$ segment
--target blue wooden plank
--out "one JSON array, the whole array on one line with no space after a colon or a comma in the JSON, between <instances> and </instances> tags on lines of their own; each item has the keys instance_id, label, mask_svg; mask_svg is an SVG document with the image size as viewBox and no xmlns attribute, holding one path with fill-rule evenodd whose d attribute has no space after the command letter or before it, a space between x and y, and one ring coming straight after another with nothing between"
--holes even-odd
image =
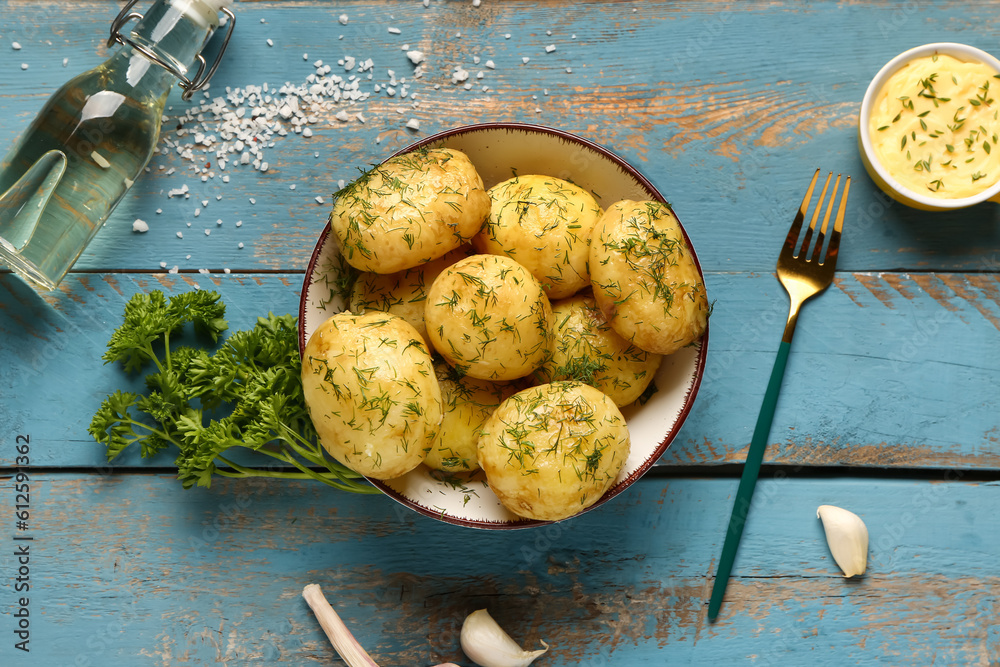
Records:
<instances>
[{"instance_id":1,"label":"blue wooden plank","mask_svg":"<svg viewBox=\"0 0 1000 667\"><path fill-rule=\"evenodd\" d=\"M809 466L1000 468L997 446L998 368L994 359L982 352L993 348L1000 325L1000 284L993 274L855 274L842 274L833 287L803 308L769 442L767 462ZM74 274L61 290L44 300L11 276L0 276L0 337L7 362L0 366L0 386L10 388L0 406L0 423L31 433L36 442L35 465L103 465L102 450L87 436L86 427L104 396L121 387L141 387L139 378L127 378L120 369L103 365L100 358L128 298L138 290L163 289L169 294L200 287L218 290L226 301L233 330L248 327L262 314L296 312L302 275L191 274L148 276L141 274ZM695 407L661 463L675 466L742 462L787 314L787 298L773 275L708 273L708 293L715 302L706 371ZM124 455L118 463L129 466L141 464L136 455ZM12 452L0 449L0 462L10 463ZM164 454L154 462L167 465L173 458Z\"/></svg>"},{"instance_id":2,"label":"blue wooden plank","mask_svg":"<svg viewBox=\"0 0 1000 667\"><path fill-rule=\"evenodd\" d=\"M431 665L447 659L468 666L459 649L458 632L464 615L484 606L523 645L552 644L544 665L640 665L763 662L782 665L989 664L1000 657L1000 644L991 628L1000 582L996 554L1000 539L990 519L999 509L996 484L968 484L956 479L931 481L762 479L722 614L714 626L705 622L705 603L736 480L645 479L596 512L548 528L498 533L461 529L416 514L383 497L356 497L305 483L222 483L211 490L179 491L171 479L159 476L46 474L32 479L32 495L31 541L30 656L12 650L10 613L4 615L0 657L5 665L76 664L329 664L333 652L299 595L305 583L321 583L334 606L381 665ZM831 558L815 510L831 502L860 514L870 530L869 568L864 578L844 580ZM12 551L6 547L0 560L10 572Z\"/></svg>"},{"instance_id":3,"label":"blue wooden plank","mask_svg":"<svg viewBox=\"0 0 1000 667\"><path fill-rule=\"evenodd\" d=\"M425 76L410 80L420 106L381 94L351 109L365 111L368 124L336 121L333 110L322 112L314 138L289 137L275 142L269 174L231 168L231 183L201 182L175 154L159 156L79 263L80 268L156 270L161 262L182 268L303 269L327 212L311 198L332 194L338 182L415 138L456 125L493 120L536 121L576 132L614 149L639 166L673 201L708 269L766 271L811 171L818 166L855 175L841 267L850 270L980 270L993 261L999 232L996 207L989 205L954 214L922 214L886 200L863 173L855 145L855 117L866 83L882 64L899 52L924 41L963 41L987 48L999 22L990 5L964 5L958 15L952 3L924 3L919 6L774 3L739 3L720 12L714 2L581 5L511 2L474 9L469 3L435 2L428 9L403 5L387 15L385 3L359 2L335 7L318 4L274 2L239 5L240 23L210 96L230 87L304 81L318 58L334 66L345 54L376 61L374 82L388 82L387 69L412 78L413 67L400 48L406 43L428 52ZM0 144L8 145L42 102L41 95L107 52L101 44L116 3L6 3L0 6ZM166 126L171 131L186 105L174 94ZM471 72L472 91L451 82L457 65ZM187 184L192 191L189 200L167 199L166 193ZM135 217L151 222L151 232L139 236L130 230ZM411 115L422 122L419 133L402 127ZM491 91L483 93L475 76L481 70ZM202 233L219 219L225 223L208 238ZM200 200L211 202L198 219L193 216ZM342 11L351 18L345 27L335 20ZM20 52L8 48L15 39L23 40Z\"/></svg>"}]
</instances>

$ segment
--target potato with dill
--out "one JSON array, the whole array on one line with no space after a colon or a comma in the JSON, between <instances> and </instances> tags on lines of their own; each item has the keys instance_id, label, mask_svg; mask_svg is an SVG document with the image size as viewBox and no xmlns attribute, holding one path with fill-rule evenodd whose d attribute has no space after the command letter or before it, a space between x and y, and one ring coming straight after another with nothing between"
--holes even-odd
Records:
<instances>
[{"instance_id":1,"label":"potato with dill","mask_svg":"<svg viewBox=\"0 0 1000 667\"><path fill-rule=\"evenodd\" d=\"M609 397L597 389L580 382L556 382L526 389L505 400L486 423L478 444L479 463L485 472L490 487L504 506L519 516L546 521L557 521L579 513L596 503L613 484L629 455L630 439L625 419Z\"/></svg>"},{"instance_id":2,"label":"potato with dill","mask_svg":"<svg viewBox=\"0 0 1000 667\"><path fill-rule=\"evenodd\" d=\"M490 213L480 233L472 240L478 252L509 256L525 266L541 283L550 300L571 296L589 284L588 258L591 233L602 212L594 196L579 186L559 178L539 175L524 175L511 178L492 187L488 192L492 202Z\"/></svg>"},{"instance_id":3,"label":"potato with dill","mask_svg":"<svg viewBox=\"0 0 1000 667\"><path fill-rule=\"evenodd\" d=\"M302 354L302 380L306 405L323 447L339 462L361 474L378 479L391 479L405 474L421 463L432 446L439 430L442 416L441 395L429 353L416 330L398 316L375 312L359 315L344 311L334 315L318 327L310 337Z\"/></svg>"},{"instance_id":4,"label":"potato with dill","mask_svg":"<svg viewBox=\"0 0 1000 667\"><path fill-rule=\"evenodd\" d=\"M428 289L440 272L455 262L474 253L471 245L466 244L433 261L399 272L388 274L365 272L358 275L353 285L349 302L349 310L359 314L371 311L388 312L399 316L415 327L429 347L430 341L427 335L424 320L425 303Z\"/></svg>"},{"instance_id":5,"label":"potato with dill","mask_svg":"<svg viewBox=\"0 0 1000 667\"><path fill-rule=\"evenodd\" d=\"M490 210L490 199L474 166L465 154L456 150L423 148L389 159L373 168L337 193L329 224L340 242L344 257L350 265L362 271L393 273L436 259L467 242L478 233Z\"/></svg>"},{"instance_id":6,"label":"potato with dill","mask_svg":"<svg viewBox=\"0 0 1000 667\"><path fill-rule=\"evenodd\" d=\"M658 354L667 355L699 339L705 331L710 310L704 285L696 262L678 221L669 205L661 202L624 200L616 203L605 212L594 231L590 251L591 280L596 301L614 330L625 339L641 349Z\"/></svg>"},{"instance_id":7,"label":"potato with dill","mask_svg":"<svg viewBox=\"0 0 1000 667\"><path fill-rule=\"evenodd\" d=\"M552 334L552 316L551 305L539 282L527 269L508 257L493 255L475 255L459 261L443 271L430 287L425 306L425 319L428 335L435 350L460 372L479 379L496 380L511 380L527 376L544 363L550 353Z\"/></svg>"},{"instance_id":8,"label":"potato with dill","mask_svg":"<svg viewBox=\"0 0 1000 667\"><path fill-rule=\"evenodd\" d=\"M442 394L443 416L441 427L435 443L424 462L430 468L444 472L466 472L478 469L477 444L483 426L504 398L515 391L509 386L460 374L457 370L438 357L434 364Z\"/></svg>"},{"instance_id":9,"label":"potato with dill","mask_svg":"<svg viewBox=\"0 0 1000 667\"><path fill-rule=\"evenodd\" d=\"M662 361L663 356L642 350L625 340L612 329L592 296L582 294L552 304L555 338L552 357L535 374L542 381L577 380L597 388L612 398L617 406L622 407L635 402L650 385Z\"/></svg>"}]
</instances>

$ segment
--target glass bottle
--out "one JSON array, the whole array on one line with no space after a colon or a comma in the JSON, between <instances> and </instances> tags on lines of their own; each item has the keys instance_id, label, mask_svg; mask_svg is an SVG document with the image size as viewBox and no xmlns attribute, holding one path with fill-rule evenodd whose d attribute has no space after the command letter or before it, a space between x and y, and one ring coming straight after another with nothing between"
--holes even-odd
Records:
<instances>
[{"instance_id":1,"label":"glass bottle","mask_svg":"<svg viewBox=\"0 0 1000 667\"><path fill-rule=\"evenodd\" d=\"M226 44L236 19L227 7L231 0L157 0L145 16L129 12L137 0L130 0L113 23L109 45L117 41L123 47L102 64L69 80L50 97L34 120L0 163L0 263L5 263L34 287L51 290L59 283L149 162L158 142L162 115L171 86L179 79L187 97L206 84L218 65L218 58L206 74L201 50L219 25L219 11L229 18ZM121 33L122 26L133 19L139 19L127 37ZM197 64L197 72L192 81L186 74Z\"/></svg>"}]
</instances>

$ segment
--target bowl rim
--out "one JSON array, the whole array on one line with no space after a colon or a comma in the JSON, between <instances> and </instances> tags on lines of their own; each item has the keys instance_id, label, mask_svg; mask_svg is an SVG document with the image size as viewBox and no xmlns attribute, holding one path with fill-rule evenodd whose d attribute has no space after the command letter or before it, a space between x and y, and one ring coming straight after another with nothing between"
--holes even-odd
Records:
<instances>
[{"instance_id":1,"label":"bowl rim","mask_svg":"<svg viewBox=\"0 0 1000 667\"><path fill-rule=\"evenodd\" d=\"M894 57L882 67L870 82L863 97L859 113L859 136L866 161L884 182L903 198L916 203L924 208L940 210L954 210L968 207L996 197L1000 191L1000 180L977 194L967 197L951 199L929 197L904 186L892 177L877 158L868 131L868 124L874 99L879 93L887 79L911 60L936 53L958 56L966 60L977 60L993 67L1000 73L1000 60L984 50L970 45L954 42L933 42L911 48Z\"/></svg>"},{"instance_id":2,"label":"bowl rim","mask_svg":"<svg viewBox=\"0 0 1000 667\"><path fill-rule=\"evenodd\" d=\"M596 152L633 178L659 202L670 205L666 198L638 169L609 149L595 142L566 131L538 124L502 121L496 121L459 126L429 135L393 152L379 162L440 142L454 136L481 131L506 130L536 132L553 136ZM709 340L710 320L701 338L699 352L694 361L695 371L692 381L684 395L683 404L671 429L666 433L648 458L633 472L616 484L591 506L567 520L588 512L622 493L644 475L660 459L679 433L695 402L705 373ZM449 524L472 528L496 530L513 530L548 525L556 522L524 518L520 520L502 523L473 519L460 518L426 508L401 495L381 480L365 478L373 485L394 501L423 515ZM315 245L305 272L300 296L298 316L298 337L300 356L305 347L305 318L308 300L308 287L316 267L333 230L328 220ZM704 284L705 276L699 259L686 229L678 216L680 229L689 247L697 270Z\"/></svg>"}]
</instances>

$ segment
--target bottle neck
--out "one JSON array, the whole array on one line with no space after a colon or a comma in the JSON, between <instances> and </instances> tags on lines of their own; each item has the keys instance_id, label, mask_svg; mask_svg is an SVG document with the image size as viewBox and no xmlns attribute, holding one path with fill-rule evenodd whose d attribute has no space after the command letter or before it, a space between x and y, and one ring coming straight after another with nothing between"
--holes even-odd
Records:
<instances>
[{"instance_id":1,"label":"bottle neck","mask_svg":"<svg viewBox=\"0 0 1000 667\"><path fill-rule=\"evenodd\" d=\"M131 31L130 38L135 44L148 50L177 71L191 79L197 72L196 57L200 53L218 25L218 16L199 0L157 0ZM126 45L115 58L127 62L125 70L128 83L134 87L140 84L151 89L168 87L177 80L174 74L147 57L137 49Z\"/></svg>"}]
</instances>

